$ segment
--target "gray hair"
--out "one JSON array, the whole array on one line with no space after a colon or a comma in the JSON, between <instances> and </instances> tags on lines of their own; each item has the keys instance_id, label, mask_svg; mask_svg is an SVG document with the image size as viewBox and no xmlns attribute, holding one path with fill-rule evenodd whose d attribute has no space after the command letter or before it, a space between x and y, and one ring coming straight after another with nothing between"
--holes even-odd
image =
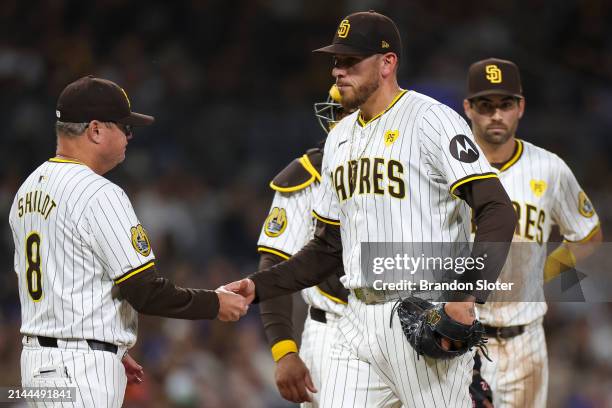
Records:
<instances>
[{"instance_id":1,"label":"gray hair","mask_svg":"<svg viewBox=\"0 0 612 408\"><path fill-rule=\"evenodd\" d=\"M76 137L82 135L89 124L90 123L78 123L68 122L56 121L55 128L57 136L63 135L69 137Z\"/></svg>"}]
</instances>

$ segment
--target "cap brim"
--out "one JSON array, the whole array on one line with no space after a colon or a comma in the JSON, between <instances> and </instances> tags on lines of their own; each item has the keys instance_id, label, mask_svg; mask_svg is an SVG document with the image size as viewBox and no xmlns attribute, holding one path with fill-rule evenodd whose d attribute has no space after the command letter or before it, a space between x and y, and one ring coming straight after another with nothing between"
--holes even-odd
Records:
<instances>
[{"instance_id":1,"label":"cap brim","mask_svg":"<svg viewBox=\"0 0 612 408\"><path fill-rule=\"evenodd\" d=\"M476 98L485 96L498 95L515 97L519 98L523 98L523 95L512 92L507 90L499 89L488 89L490 90L486 90L478 92L468 96L467 99L470 100Z\"/></svg>"},{"instance_id":2,"label":"cap brim","mask_svg":"<svg viewBox=\"0 0 612 408\"><path fill-rule=\"evenodd\" d=\"M367 56L372 55L377 53L375 51L360 49L344 44L333 44L311 51L314 53L320 53L336 55L354 55Z\"/></svg>"},{"instance_id":3,"label":"cap brim","mask_svg":"<svg viewBox=\"0 0 612 408\"><path fill-rule=\"evenodd\" d=\"M127 117L117 121L118 122L126 125L137 126L147 126L152 124L155 120L153 116L146 115L133 112Z\"/></svg>"}]
</instances>

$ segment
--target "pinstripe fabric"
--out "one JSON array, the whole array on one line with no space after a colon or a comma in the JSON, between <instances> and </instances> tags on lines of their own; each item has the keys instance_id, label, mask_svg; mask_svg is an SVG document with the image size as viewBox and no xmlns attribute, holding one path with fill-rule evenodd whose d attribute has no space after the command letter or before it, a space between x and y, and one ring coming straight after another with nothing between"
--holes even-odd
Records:
<instances>
[{"instance_id":1,"label":"pinstripe fabric","mask_svg":"<svg viewBox=\"0 0 612 408\"><path fill-rule=\"evenodd\" d=\"M482 375L492 387L496 407L545 407L548 385L548 370L545 337L541 322L547 308L546 303L538 300L544 299L543 286L543 271L547 253L546 245L553 225L558 225L565 238L572 241L578 241L586 237L599 223L597 213L587 218L579 212L579 195L582 190L571 170L563 160L556 155L530 143L519 139L518 144L524 150L516 162L502 171L496 171L510 198L518 210L519 224L513 240L517 245L513 245L498 280L515 283L511 301L505 298L503 293L493 293L485 305L478 305L480 320L489 325L499 327L518 325L528 325L525 333L508 340L490 339L489 350L493 363L483 359ZM544 221L538 226L540 214ZM538 243L537 233L542 236Z\"/></svg>"},{"instance_id":2,"label":"pinstripe fabric","mask_svg":"<svg viewBox=\"0 0 612 408\"><path fill-rule=\"evenodd\" d=\"M9 217L15 244L15 271L18 277L20 301L22 308L22 333L60 338L93 339L130 347L135 342L137 327L137 314L129 304L113 298L111 291L115 279L155 258L153 252L143 255L136 250L132 242L131 228L140 224L125 193L117 186L92 171L83 164L47 162L37 168L25 181L17 192ZM34 231L40 238L40 267L42 278L42 299L34 302L29 293L26 278L28 263L25 252L26 239ZM39 196L49 196L58 205L46 217L38 212L26 212L19 216L19 208L29 192L40 192Z\"/></svg>"},{"instance_id":3,"label":"pinstripe fabric","mask_svg":"<svg viewBox=\"0 0 612 408\"><path fill-rule=\"evenodd\" d=\"M396 314L392 316L393 323L390 327L392 302L376 305L365 305L351 296L345 314L339 321L339 340L332 346L330 375L326 378L321 397L321 407L413 407L417 408L434 407L472 407L468 389L471 379L473 353L469 353L453 360L441 361L417 356L407 341Z\"/></svg>"},{"instance_id":4,"label":"pinstripe fabric","mask_svg":"<svg viewBox=\"0 0 612 408\"><path fill-rule=\"evenodd\" d=\"M470 208L462 201L451 197L450 190L456 181L475 175L493 176L492 169L480 151L478 159L471 163L454 159L450 143L456 135L464 135L473 141L472 133L464 120L453 110L424 95L409 90L388 111L379 118L362 127L357 123L358 111L344 118L330 133L326 142L322 168L322 184L314 205L315 212L328 219L339 220L343 243L343 260L346 276L345 287L350 288L362 287L360 268L361 263L360 242L443 242L468 241L470 233ZM376 158L386 163L392 160L400 164L402 171L395 174L402 179L406 190L403 198L392 197L388 190L397 191L399 183L390 180L386 166L379 166L383 178L375 182L385 191L382 195L372 193L373 186L356 187L353 195L345 199L337 191L338 183L348 187L348 161L353 160L362 163L362 159L368 159L373 164ZM390 131L397 131L398 137L390 144L385 142L385 135ZM357 174L364 171L365 164L361 164Z\"/></svg>"},{"instance_id":5,"label":"pinstripe fabric","mask_svg":"<svg viewBox=\"0 0 612 408\"><path fill-rule=\"evenodd\" d=\"M579 194L582 190L574 175L565 162L556 155L521 139L523 153L515 163L504 171L496 171L510 198L519 209L519 223L513 241L519 244L512 247L499 278L500 281L515 283L511 299L505 298L502 292L493 293L486 305L479 305L480 319L485 323L495 327L528 324L543 316L547 309L545 303L537 300L543 300L543 270L546 258L546 247L553 225L558 225L565 238L572 241L578 241L587 236L600 222L596 213L589 218L582 216L578 209ZM541 213L544 218L541 227L542 241L538 244L534 239L539 232L538 219ZM544 187L543 192L533 189L536 183Z\"/></svg>"},{"instance_id":6,"label":"pinstripe fabric","mask_svg":"<svg viewBox=\"0 0 612 408\"><path fill-rule=\"evenodd\" d=\"M462 135L473 141L469 127L456 112L426 96L411 91L405 93L380 117L362 126L358 122L359 111L344 118L330 133L326 142L322 168L322 180L318 195L314 202L314 211L324 219L339 222L342 236L343 262L346 274L342 279L347 288L361 288L361 242L444 242L469 241L469 207L451 195L451 189L459 182L474 176L494 177L491 167L477 147L471 152L479 157L470 163L453 158L459 153L451 151L455 136ZM365 305L351 296L345 313L339 320L339 337L332 347L330 372L321 391L321 407L471 407L468 389L471 379L472 353L450 361L438 361L417 357L406 339L396 315L391 316L393 304ZM350 161L357 161L356 173L359 180L351 192ZM405 194L401 194L401 185L405 186Z\"/></svg>"},{"instance_id":7,"label":"pinstripe fabric","mask_svg":"<svg viewBox=\"0 0 612 408\"><path fill-rule=\"evenodd\" d=\"M482 358L481 374L489 383L493 392L495 408L516 408L520 407L541 408L546 407L546 403L548 387L548 368L547 351L543 326L541 318L528 325L526 330L523 334L507 340L489 339L488 348L492 362Z\"/></svg>"},{"instance_id":8,"label":"pinstripe fabric","mask_svg":"<svg viewBox=\"0 0 612 408\"><path fill-rule=\"evenodd\" d=\"M313 236L315 223L312 213L313 200L320 185L317 181L303 189L295 192L287 193L275 192L271 208L271 212L275 208L284 209L286 213L287 223L283 232L276 236L269 236L266 232L266 225L264 224L258 240L258 252L272 252L269 250L276 250L288 257L299 251ZM344 305L337 303L322 295L316 286L302 290L301 294L306 303L319 309L338 315L343 313Z\"/></svg>"},{"instance_id":9,"label":"pinstripe fabric","mask_svg":"<svg viewBox=\"0 0 612 408\"><path fill-rule=\"evenodd\" d=\"M22 317L21 333L30 336L46 336L58 339L59 348L40 347L36 339L24 342L21 360L22 386L33 386L49 384L77 387L78 401L74 404L41 403L36 406L121 407L127 381L121 359L123 352L135 343L137 330L137 313L128 303L115 298L112 293L114 280L152 261L155 257L142 235L133 235L139 223L129 200L121 189L82 164L52 160L38 167L25 181L16 194L9 217L15 245L14 269L17 274ZM119 354L90 350L84 339L91 339L119 345ZM58 368L55 376L43 378L37 375L39 369L50 366ZM41 282L28 284L29 277L33 283L39 273Z\"/></svg>"},{"instance_id":10,"label":"pinstripe fabric","mask_svg":"<svg viewBox=\"0 0 612 408\"><path fill-rule=\"evenodd\" d=\"M102 351L91 351L85 341L58 341L58 348L40 347L36 339L29 337L24 337L21 359L22 387L74 387L76 391L76 397L74 402L47 402L29 403L33 407L67 407L86 408L93 407L118 408L122 406L127 379L119 354ZM54 373L41 375L40 371L44 371L54 369Z\"/></svg>"}]
</instances>

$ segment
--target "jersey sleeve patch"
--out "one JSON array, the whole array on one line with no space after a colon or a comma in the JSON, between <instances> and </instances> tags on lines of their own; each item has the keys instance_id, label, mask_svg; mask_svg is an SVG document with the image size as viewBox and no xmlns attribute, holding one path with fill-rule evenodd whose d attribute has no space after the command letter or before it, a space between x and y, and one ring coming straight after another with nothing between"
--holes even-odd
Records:
<instances>
[{"instance_id":1,"label":"jersey sleeve patch","mask_svg":"<svg viewBox=\"0 0 612 408\"><path fill-rule=\"evenodd\" d=\"M467 136L462 134L458 134L452 138L449 144L449 150L453 158L461 162L468 163L472 163L478 160L480 155L478 149L472 140Z\"/></svg>"},{"instance_id":2,"label":"jersey sleeve patch","mask_svg":"<svg viewBox=\"0 0 612 408\"><path fill-rule=\"evenodd\" d=\"M594 207L584 191L580 191L578 195L578 209L580 214L586 218L591 218L595 213Z\"/></svg>"},{"instance_id":3,"label":"jersey sleeve patch","mask_svg":"<svg viewBox=\"0 0 612 408\"><path fill-rule=\"evenodd\" d=\"M140 254L146 258L151 252L151 247L149 239L142 225L139 224L130 228L131 236L131 241L134 249Z\"/></svg>"},{"instance_id":4,"label":"jersey sleeve patch","mask_svg":"<svg viewBox=\"0 0 612 408\"><path fill-rule=\"evenodd\" d=\"M285 208L274 207L266 219L264 225L264 233L269 237L277 237L281 235L285 230L288 222Z\"/></svg>"}]
</instances>

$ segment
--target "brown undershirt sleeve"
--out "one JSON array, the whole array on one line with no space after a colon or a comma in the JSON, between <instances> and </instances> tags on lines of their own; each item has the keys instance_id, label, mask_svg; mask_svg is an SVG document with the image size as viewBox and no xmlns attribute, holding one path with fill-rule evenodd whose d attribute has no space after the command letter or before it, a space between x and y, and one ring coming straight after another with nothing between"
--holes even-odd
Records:
<instances>
[{"instance_id":1,"label":"brown undershirt sleeve","mask_svg":"<svg viewBox=\"0 0 612 408\"><path fill-rule=\"evenodd\" d=\"M138 313L165 317L185 319L215 319L219 311L219 300L217 294L211 290L185 288L179 287L167 279L158 275L154 266L149 268L117 284L121 297L127 301Z\"/></svg>"},{"instance_id":2,"label":"brown undershirt sleeve","mask_svg":"<svg viewBox=\"0 0 612 408\"><path fill-rule=\"evenodd\" d=\"M482 257L486 254L485 270L480 271L473 269L465 272L458 280L462 282L473 282L484 279L491 282L495 282L499 276L509 251L517 220L517 216L513 206L507 194L498 178L488 178L469 182L458 188L459 197L465 200L473 210L476 229L472 254L473 258ZM476 297L477 302L484 303L489 293L488 291L475 291L470 294Z\"/></svg>"},{"instance_id":3,"label":"brown undershirt sleeve","mask_svg":"<svg viewBox=\"0 0 612 408\"><path fill-rule=\"evenodd\" d=\"M282 340L291 340L297 343L293 328L293 302L292 295L283 295L260 303L260 313L264 328L265 333L270 347ZM263 270L279 263L283 262L283 258L270 253L262 253L260 259L259 270Z\"/></svg>"},{"instance_id":4,"label":"brown undershirt sleeve","mask_svg":"<svg viewBox=\"0 0 612 408\"><path fill-rule=\"evenodd\" d=\"M296 254L288 260L271 267L267 268L249 276L255 284L256 292L255 302L269 299L298 291L305 288L319 284L342 267L342 249L339 226L328 224L318 220L314 238L310 241Z\"/></svg>"}]
</instances>

